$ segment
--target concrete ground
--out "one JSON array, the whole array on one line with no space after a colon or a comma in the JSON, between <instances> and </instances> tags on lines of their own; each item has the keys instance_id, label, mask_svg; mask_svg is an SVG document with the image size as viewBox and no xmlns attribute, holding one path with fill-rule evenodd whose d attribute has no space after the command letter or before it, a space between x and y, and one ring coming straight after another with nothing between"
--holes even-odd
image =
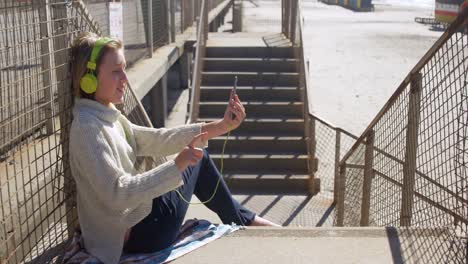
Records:
<instances>
[{"instance_id":1,"label":"concrete ground","mask_svg":"<svg viewBox=\"0 0 468 264\"><path fill-rule=\"evenodd\" d=\"M434 30L429 27L415 22L415 17L432 17L434 11L428 7L394 6L380 2L374 4L375 12L357 12L334 5L327 5L316 0L304 0L302 6L304 21L304 38L305 52L310 64L310 74L309 101L311 111L320 117L357 135L362 132L419 60L441 35L443 32ZM244 1L244 30L250 32L279 32L281 23L280 1L256 0L258 1Z\"/></svg>"},{"instance_id":2,"label":"concrete ground","mask_svg":"<svg viewBox=\"0 0 468 264\"><path fill-rule=\"evenodd\" d=\"M383 228L364 231L353 229L344 229L339 231L330 229L304 229L285 228L281 230L258 228L252 228L245 230L241 230L210 243L205 246L178 259L172 263L222 263L226 264L243 263L399 263L393 261L389 240Z\"/></svg>"},{"instance_id":3,"label":"concrete ground","mask_svg":"<svg viewBox=\"0 0 468 264\"><path fill-rule=\"evenodd\" d=\"M310 62L310 76L311 84L309 97L310 107L315 114L357 135L361 134L413 67L443 33L439 31L433 31L430 27L414 22L415 17L430 17L433 13L433 9L403 7L375 4L375 12L365 13L356 12L337 6L331 6L313 1L305 1L303 6L305 21L305 46L306 54Z\"/></svg>"}]
</instances>

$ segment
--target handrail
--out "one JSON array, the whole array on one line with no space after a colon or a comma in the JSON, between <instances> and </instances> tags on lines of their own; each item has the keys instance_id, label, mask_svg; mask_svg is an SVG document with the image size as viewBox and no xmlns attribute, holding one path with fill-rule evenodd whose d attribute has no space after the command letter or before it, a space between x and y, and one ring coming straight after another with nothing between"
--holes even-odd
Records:
<instances>
[{"instance_id":1,"label":"handrail","mask_svg":"<svg viewBox=\"0 0 468 264\"><path fill-rule=\"evenodd\" d=\"M380 119L390 108L395 102L398 97L407 87L410 84L412 75L419 72L424 66L436 53L442 46L458 29L461 24L468 24L468 8L465 8L463 11L457 18L434 44L426 53L405 78L387 102L367 127L359 138L349 151L345 154L340 163L342 163L348 159L349 157L362 142L369 132L377 123Z\"/></svg>"},{"instance_id":2,"label":"handrail","mask_svg":"<svg viewBox=\"0 0 468 264\"><path fill-rule=\"evenodd\" d=\"M198 119L199 113L200 89L202 75L203 63L205 55L206 43L208 31L208 0L202 0L200 15L197 25L197 45L195 59L194 68L192 76L191 89L192 93L191 98L191 105L188 123L193 123Z\"/></svg>"},{"instance_id":3,"label":"handrail","mask_svg":"<svg viewBox=\"0 0 468 264\"><path fill-rule=\"evenodd\" d=\"M329 122L313 114L310 114L309 112L309 116L311 119L315 119L317 120L321 123L330 128L336 131L338 131L356 140L359 138L359 137L340 127L335 126Z\"/></svg>"},{"instance_id":4,"label":"handrail","mask_svg":"<svg viewBox=\"0 0 468 264\"><path fill-rule=\"evenodd\" d=\"M370 214L380 215L379 225L394 224L393 220L382 219L382 216L390 216L399 220L399 226L408 226L432 223L451 226L465 235L468 231L468 218L465 212L459 209L468 203L466 191L466 164L459 160L465 151L466 130L459 129L465 127L468 108L465 77L463 63L466 59L466 53L459 50L459 46L466 47L466 39L468 20L468 9L463 9L457 18L412 69L383 107L349 150L339 162L340 173L339 199L337 209L337 226L344 226L345 210L354 210L360 207L360 225L369 225ZM398 168L391 174L380 171L374 165L374 160L381 154L380 164L390 161L398 163ZM377 193L386 185L372 183L375 176L399 187L398 191L381 194ZM430 81L437 77L443 79L456 79L448 83ZM369 205L371 195L376 195L378 205ZM347 173L347 168L361 169L358 173ZM398 209L389 215L385 208ZM369 186L375 186L377 194L372 193ZM378 146L374 145L374 137L379 137ZM434 209L440 210L443 214L430 212ZM398 154L391 154L396 151L388 150L397 147ZM351 157L357 157L359 162L351 161ZM351 200L351 204L346 204L344 199ZM397 132L388 131L397 127ZM353 222L347 224L356 225L359 223ZM356 188L363 191L355 193ZM396 157L403 154L404 158ZM451 94L445 95L449 90Z\"/></svg>"}]
</instances>

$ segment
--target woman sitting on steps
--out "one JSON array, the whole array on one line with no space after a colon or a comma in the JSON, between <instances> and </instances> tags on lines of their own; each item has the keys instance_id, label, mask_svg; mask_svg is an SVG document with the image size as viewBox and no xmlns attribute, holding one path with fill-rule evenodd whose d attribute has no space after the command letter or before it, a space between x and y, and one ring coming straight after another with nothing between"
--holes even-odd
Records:
<instances>
[{"instance_id":1,"label":"woman sitting on steps","mask_svg":"<svg viewBox=\"0 0 468 264\"><path fill-rule=\"evenodd\" d=\"M115 39L100 38L90 32L77 37L72 46L72 87L75 98L70 136L69 154L72 174L76 182L78 215L85 247L88 252L105 263L118 263L122 252L131 253L150 253L166 248L175 241L189 205L183 199L189 201L194 193L202 202L208 200L214 192L217 182L221 179L215 195L205 205L219 216L223 223L228 224L234 223L247 226L279 226L258 216L238 203L233 197L206 150L199 147L205 147L208 139L224 134L240 125L245 117L245 110L237 95L232 93L223 118L213 122L184 125L169 129L158 129L138 126L130 122L115 108L115 104L121 104L128 80L125 70L126 63L121 42ZM135 163L138 156L164 157L178 152L175 159L163 163L148 171L143 171L136 167Z\"/></svg>"}]
</instances>

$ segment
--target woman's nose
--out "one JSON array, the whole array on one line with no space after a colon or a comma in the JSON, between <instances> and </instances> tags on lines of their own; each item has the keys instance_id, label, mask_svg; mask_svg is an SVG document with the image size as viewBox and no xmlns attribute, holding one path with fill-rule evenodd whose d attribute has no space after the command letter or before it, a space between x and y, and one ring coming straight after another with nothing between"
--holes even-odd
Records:
<instances>
[{"instance_id":1,"label":"woman's nose","mask_svg":"<svg viewBox=\"0 0 468 264\"><path fill-rule=\"evenodd\" d=\"M128 77L126 72L124 71L122 72L121 81L126 84L127 82L128 84Z\"/></svg>"}]
</instances>

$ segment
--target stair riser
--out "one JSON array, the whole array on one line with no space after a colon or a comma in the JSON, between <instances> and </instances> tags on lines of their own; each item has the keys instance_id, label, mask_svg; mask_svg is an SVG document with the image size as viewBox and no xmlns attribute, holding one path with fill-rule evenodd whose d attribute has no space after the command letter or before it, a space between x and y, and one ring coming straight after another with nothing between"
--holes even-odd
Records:
<instances>
[{"instance_id":1,"label":"stair riser","mask_svg":"<svg viewBox=\"0 0 468 264\"><path fill-rule=\"evenodd\" d=\"M230 60L214 61L206 60L204 66L204 71L222 71L245 72L297 72L297 61L271 61L267 60L257 61L240 61Z\"/></svg>"},{"instance_id":2,"label":"stair riser","mask_svg":"<svg viewBox=\"0 0 468 264\"><path fill-rule=\"evenodd\" d=\"M307 150L306 144L304 140L280 140L282 141L274 140L237 140L233 139L227 141L226 146L225 153L269 153L290 152L306 154ZM223 145L225 141L224 139L213 139L209 141L209 152L219 154L222 152Z\"/></svg>"},{"instance_id":3,"label":"stair riser","mask_svg":"<svg viewBox=\"0 0 468 264\"><path fill-rule=\"evenodd\" d=\"M289 47L283 47L285 48L278 47L274 47L270 48L266 47L231 47L233 48L225 47L208 47L206 50L206 57L221 58L294 58L294 49Z\"/></svg>"},{"instance_id":4,"label":"stair riser","mask_svg":"<svg viewBox=\"0 0 468 264\"><path fill-rule=\"evenodd\" d=\"M287 117L302 118L302 111L303 113L302 105L279 105L275 106L261 105L244 105L246 113L248 117L264 118L273 117ZM200 118L218 117L224 114L227 105L200 105Z\"/></svg>"},{"instance_id":5,"label":"stair riser","mask_svg":"<svg viewBox=\"0 0 468 264\"><path fill-rule=\"evenodd\" d=\"M268 169L266 170L278 169L278 170L287 168L297 174L307 174L307 159L298 159L294 158L276 159L263 158L255 159L231 158L224 157L224 172L228 172L230 170L241 170L246 169L257 170L261 170ZM212 158L219 170L221 167L221 163L219 158Z\"/></svg>"},{"instance_id":6,"label":"stair riser","mask_svg":"<svg viewBox=\"0 0 468 264\"><path fill-rule=\"evenodd\" d=\"M268 193L277 194L281 193L296 194L304 194L308 192L308 185L309 181L305 179L283 180L277 179L262 180L254 179L226 179L227 184L231 192L236 193Z\"/></svg>"},{"instance_id":7,"label":"stair riser","mask_svg":"<svg viewBox=\"0 0 468 264\"><path fill-rule=\"evenodd\" d=\"M266 86L270 87L277 86L289 86L296 87L298 84L298 75L283 74L263 75L262 74L256 75L251 75L237 74L238 78L238 86ZM228 73L224 74L215 74L205 73L202 77L202 86L233 86L236 74L232 74Z\"/></svg>"},{"instance_id":8,"label":"stair riser","mask_svg":"<svg viewBox=\"0 0 468 264\"><path fill-rule=\"evenodd\" d=\"M304 132L304 122L256 122L244 121L239 128L235 129L237 133L248 133L269 132L288 133L292 135L302 135Z\"/></svg>"},{"instance_id":9,"label":"stair riser","mask_svg":"<svg viewBox=\"0 0 468 264\"><path fill-rule=\"evenodd\" d=\"M259 90L250 90L238 89L237 93L239 97L242 101L255 101L253 100L262 101L300 101L300 90L269 90L265 89ZM215 101L225 101L229 98L230 90L226 89L201 89L201 101L208 101L206 102Z\"/></svg>"}]
</instances>

